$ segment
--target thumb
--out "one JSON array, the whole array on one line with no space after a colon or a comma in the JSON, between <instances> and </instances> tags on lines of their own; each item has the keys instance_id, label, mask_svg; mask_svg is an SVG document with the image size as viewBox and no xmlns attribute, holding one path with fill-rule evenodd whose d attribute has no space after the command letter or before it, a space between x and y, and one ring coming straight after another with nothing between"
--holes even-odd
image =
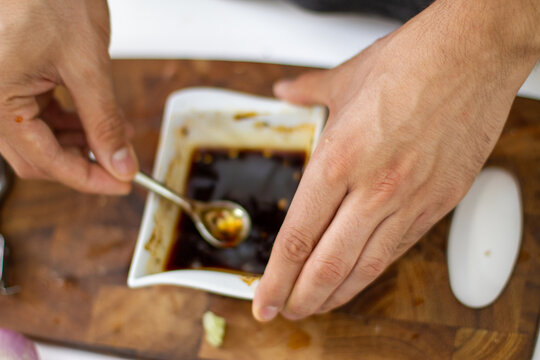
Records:
<instances>
[{"instance_id":1,"label":"thumb","mask_svg":"<svg viewBox=\"0 0 540 360\"><path fill-rule=\"evenodd\" d=\"M134 150L128 139L125 122L117 105L112 84L110 57L106 53L101 56L92 56L88 58L78 67L61 75L74 101L85 131L89 145L101 165L112 175L120 181L130 181L138 170L138 164Z\"/></svg>"},{"instance_id":2,"label":"thumb","mask_svg":"<svg viewBox=\"0 0 540 360\"><path fill-rule=\"evenodd\" d=\"M276 97L289 102L305 105L323 104L328 105L329 90L328 71L326 70L317 70L302 74L297 79L287 79L281 80L274 84L274 93Z\"/></svg>"}]
</instances>

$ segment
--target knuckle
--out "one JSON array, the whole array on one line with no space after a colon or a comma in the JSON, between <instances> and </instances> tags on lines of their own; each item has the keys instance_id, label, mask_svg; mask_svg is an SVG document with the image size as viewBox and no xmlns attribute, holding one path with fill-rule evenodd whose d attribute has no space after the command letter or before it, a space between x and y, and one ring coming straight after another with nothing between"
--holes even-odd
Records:
<instances>
[{"instance_id":1,"label":"knuckle","mask_svg":"<svg viewBox=\"0 0 540 360\"><path fill-rule=\"evenodd\" d=\"M343 182L348 176L351 170L351 161L349 157L349 152L336 149L336 146L328 146L324 151L324 155L320 164L321 168L320 175L326 184L330 186L334 186L339 183Z\"/></svg>"},{"instance_id":2,"label":"knuckle","mask_svg":"<svg viewBox=\"0 0 540 360\"><path fill-rule=\"evenodd\" d=\"M401 237L400 235L395 236L393 235L386 235L389 236L381 240L378 244L379 249L377 258L384 259L392 258L395 252Z\"/></svg>"},{"instance_id":3,"label":"knuckle","mask_svg":"<svg viewBox=\"0 0 540 360\"><path fill-rule=\"evenodd\" d=\"M409 150L405 153L401 154L391 162L384 165L379 169L375 171L370 186L371 193L374 198L385 201L399 194L403 193L408 183L414 182L417 171L420 156L417 152Z\"/></svg>"},{"instance_id":4,"label":"knuckle","mask_svg":"<svg viewBox=\"0 0 540 360\"><path fill-rule=\"evenodd\" d=\"M95 140L101 142L105 143L118 142L123 141L125 136L125 128L124 124L119 115L117 111L111 109L105 116L100 119L95 121L93 127L93 133Z\"/></svg>"},{"instance_id":5,"label":"knuckle","mask_svg":"<svg viewBox=\"0 0 540 360\"><path fill-rule=\"evenodd\" d=\"M368 279L373 279L380 275L385 269L387 264L384 260L379 257L370 257L363 260L362 264L358 267L358 271L361 276Z\"/></svg>"},{"instance_id":6,"label":"knuckle","mask_svg":"<svg viewBox=\"0 0 540 360\"><path fill-rule=\"evenodd\" d=\"M416 237L414 237L404 236L399 238L395 244L393 248L392 258L399 256L409 249L412 245L417 240L422 236L420 235Z\"/></svg>"},{"instance_id":7,"label":"knuckle","mask_svg":"<svg viewBox=\"0 0 540 360\"><path fill-rule=\"evenodd\" d=\"M419 237L421 236L432 226L433 222L430 215L427 211L423 211L418 217L413 224L412 229L412 233Z\"/></svg>"},{"instance_id":8,"label":"knuckle","mask_svg":"<svg viewBox=\"0 0 540 360\"><path fill-rule=\"evenodd\" d=\"M312 242L306 232L304 232L294 227L291 227L283 229L282 240L282 256L288 261L292 263L303 263L307 258L311 252L312 248Z\"/></svg>"},{"instance_id":9,"label":"knuckle","mask_svg":"<svg viewBox=\"0 0 540 360\"><path fill-rule=\"evenodd\" d=\"M433 225L435 221L432 217L432 212L426 210L420 214L411 226L411 228L402 241L403 244L402 247L409 247L417 241L427 233ZM397 248L398 252L403 249Z\"/></svg>"},{"instance_id":10,"label":"knuckle","mask_svg":"<svg viewBox=\"0 0 540 360\"><path fill-rule=\"evenodd\" d=\"M388 167L379 171L376 175L373 181L372 186L372 192L377 196L381 196L384 198L390 198L397 192L403 181L403 176L400 170L396 167Z\"/></svg>"},{"instance_id":11,"label":"knuckle","mask_svg":"<svg viewBox=\"0 0 540 360\"><path fill-rule=\"evenodd\" d=\"M347 275L350 269L346 262L340 258L336 256L325 256L323 257L319 257L314 260L313 269L315 279L320 283L324 284L333 283L337 283L344 279Z\"/></svg>"}]
</instances>

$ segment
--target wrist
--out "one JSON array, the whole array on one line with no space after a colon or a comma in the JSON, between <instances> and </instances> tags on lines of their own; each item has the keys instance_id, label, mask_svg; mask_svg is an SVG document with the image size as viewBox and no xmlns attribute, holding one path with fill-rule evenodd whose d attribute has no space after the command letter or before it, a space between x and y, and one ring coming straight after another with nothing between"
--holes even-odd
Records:
<instances>
[{"instance_id":1,"label":"wrist","mask_svg":"<svg viewBox=\"0 0 540 360\"><path fill-rule=\"evenodd\" d=\"M463 80L476 83L497 92L501 90L507 94L516 93L540 58L540 3L534 5L533 0L485 0L481 1L459 0L438 0L406 25L412 33L412 40L416 41L415 46L421 45L422 56L427 57L426 69L445 69L455 76L459 74Z\"/></svg>"},{"instance_id":2,"label":"wrist","mask_svg":"<svg viewBox=\"0 0 540 360\"><path fill-rule=\"evenodd\" d=\"M477 42L477 48L496 53L501 62L522 63L535 64L540 58L540 2L533 0L488 0L480 1L458 0L437 0L446 9L452 18L460 28L462 38Z\"/></svg>"}]
</instances>

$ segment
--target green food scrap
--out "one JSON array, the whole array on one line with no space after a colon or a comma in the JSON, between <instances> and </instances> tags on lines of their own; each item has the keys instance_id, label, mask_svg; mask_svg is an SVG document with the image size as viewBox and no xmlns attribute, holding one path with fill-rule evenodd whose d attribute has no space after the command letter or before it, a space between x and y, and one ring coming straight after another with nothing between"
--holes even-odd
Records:
<instances>
[{"instance_id":1,"label":"green food scrap","mask_svg":"<svg viewBox=\"0 0 540 360\"><path fill-rule=\"evenodd\" d=\"M203 327L205 332L206 338L210 345L214 347L219 347L222 345L225 331L226 322L224 318L216 315L210 311L204 313L202 320L203 322Z\"/></svg>"}]
</instances>

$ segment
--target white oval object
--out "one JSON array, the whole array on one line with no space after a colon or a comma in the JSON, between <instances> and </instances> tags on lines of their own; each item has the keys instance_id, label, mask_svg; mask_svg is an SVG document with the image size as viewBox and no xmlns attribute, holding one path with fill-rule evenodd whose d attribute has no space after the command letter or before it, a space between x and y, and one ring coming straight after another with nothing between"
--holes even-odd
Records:
<instances>
[{"instance_id":1,"label":"white oval object","mask_svg":"<svg viewBox=\"0 0 540 360\"><path fill-rule=\"evenodd\" d=\"M491 304L501 293L509 279L517 259L521 241L522 231L522 210L519 185L515 177L505 170L498 168L491 167L485 169L479 174L468 193L456 208L450 229L447 252L450 283L453 292L457 299L465 305L474 308L480 308Z\"/></svg>"}]
</instances>

